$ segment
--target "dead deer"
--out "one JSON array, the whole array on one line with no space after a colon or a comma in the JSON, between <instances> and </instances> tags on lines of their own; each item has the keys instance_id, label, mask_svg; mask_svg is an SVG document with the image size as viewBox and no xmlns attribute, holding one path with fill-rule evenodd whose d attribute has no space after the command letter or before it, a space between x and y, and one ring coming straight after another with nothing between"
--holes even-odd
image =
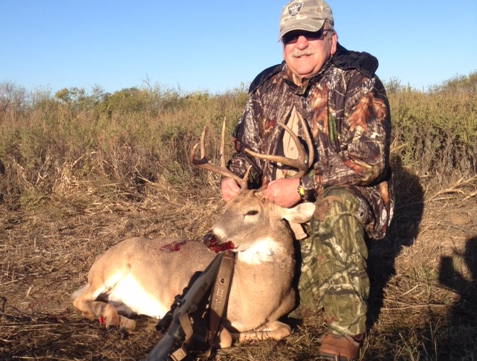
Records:
<instances>
[{"instance_id":1,"label":"dead deer","mask_svg":"<svg viewBox=\"0 0 477 361\"><path fill-rule=\"evenodd\" d=\"M314 210L314 204L304 203L288 210L262 199L259 192L246 189L247 179L238 177L225 167L224 150L224 127L222 129L221 166L215 166L205 158L204 131L201 138L201 159L195 159L194 155L197 145L191 153L192 163L201 168L236 179L242 187L241 192L226 204L225 211L212 228L211 232L219 246L226 243L232 245L236 260L228 304L223 326L231 333L234 340L274 338L278 340L290 335L290 327L277 320L295 307L295 294L292 285L295 269L293 237L285 220L302 224L309 220ZM84 316L103 319L107 327L123 327L130 330L135 328L135 321L128 318L134 314L141 314L161 319L169 309L175 296L180 294L196 271L203 271L216 256L204 243L194 241L183 241L164 238L157 239L131 238L116 244L95 261L88 275L88 283L73 294L74 306L82 312ZM292 164L304 171L303 165L297 166L296 160L288 160L281 157L274 160L286 164ZM231 345L232 340L220 345L225 348ZM300 144L294 135L295 143ZM303 152L299 157L306 158Z\"/></svg>"}]
</instances>

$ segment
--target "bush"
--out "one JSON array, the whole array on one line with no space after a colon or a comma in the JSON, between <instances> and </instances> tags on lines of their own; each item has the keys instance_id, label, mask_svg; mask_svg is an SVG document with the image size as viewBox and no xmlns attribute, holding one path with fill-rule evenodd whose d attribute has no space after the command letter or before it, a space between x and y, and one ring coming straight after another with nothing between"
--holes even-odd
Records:
<instances>
[{"instance_id":1,"label":"bush","mask_svg":"<svg viewBox=\"0 0 477 361\"><path fill-rule=\"evenodd\" d=\"M449 81L427 93L420 92L409 88L402 88L389 94L389 98L392 112L394 149L401 156L403 164L412 169L421 176L436 178L438 185L453 182L458 178L475 176L477 168L476 158L477 150L477 94L475 90L477 79L476 74L472 74L468 77L462 78L459 82ZM471 81L475 86L470 86Z\"/></svg>"},{"instance_id":2,"label":"bush","mask_svg":"<svg viewBox=\"0 0 477 361\"><path fill-rule=\"evenodd\" d=\"M208 126L210 154L217 158L219 151L219 135L223 119L227 118L228 130L232 129L240 114L247 98L246 94L239 90L221 95L213 95L198 92L184 95L172 90L130 88L111 94L104 93L96 87L91 95L82 89L74 88L61 90L52 97L48 94L36 94L28 100L23 89L5 83L2 88L2 107L0 111L0 162L5 169L0 186L3 202L13 209L35 204L51 197L69 197L73 191L77 196L78 190L95 188L97 192L122 197L135 193L139 198L145 183L164 179L178 187L193 182L203 182L207 178L200 172L193 172L193 180L188 159L190 150L199 137L204 125Z\"/></svg>"}]
</instances>

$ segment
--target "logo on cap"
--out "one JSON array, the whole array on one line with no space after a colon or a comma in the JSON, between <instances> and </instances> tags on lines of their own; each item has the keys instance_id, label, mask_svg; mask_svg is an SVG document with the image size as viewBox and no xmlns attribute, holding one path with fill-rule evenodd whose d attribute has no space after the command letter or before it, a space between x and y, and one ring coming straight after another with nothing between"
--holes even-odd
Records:
<instances>
[{"instance_id":1,"label":"logo on cap","mask_svg":"<svg viewBox=\"0 0 477 361\"><path fill-rule=\"evenodd\" d=\"M302 3L301 2L297 2L288 6L288 12L290 16L296 16L301 11L302 7Z\"/></svg>"}]
</instances>

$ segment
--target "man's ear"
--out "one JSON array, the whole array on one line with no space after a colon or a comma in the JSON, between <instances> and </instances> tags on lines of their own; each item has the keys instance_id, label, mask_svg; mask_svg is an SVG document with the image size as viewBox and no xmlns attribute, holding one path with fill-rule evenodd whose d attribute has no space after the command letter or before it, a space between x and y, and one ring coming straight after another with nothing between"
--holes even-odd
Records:
<instances>
[{"instance_id":1,"label":"man's ear","mask_svg":"<svg viewBox=\"0 0 477 361\"><path fill-rule=\"evenodd\" d=\"M292 208L283 208L282 214L282 218L287 220L290 222L298 223L302 224L308 222L312 217L315 210L315 203L308 202L302 203Z\"/></svg>"},{"instance_id":2,"label":"man's ear","mask_svg":"<svg viewBox=\"0 0 477 361\"><path fill-rule=\"evenodd\" d=\"M332 41L330 52L331 55L333 55L335 54L337 50L338 36L336 32L333 32L331 41Z\"/></svg>"}]
</instances>

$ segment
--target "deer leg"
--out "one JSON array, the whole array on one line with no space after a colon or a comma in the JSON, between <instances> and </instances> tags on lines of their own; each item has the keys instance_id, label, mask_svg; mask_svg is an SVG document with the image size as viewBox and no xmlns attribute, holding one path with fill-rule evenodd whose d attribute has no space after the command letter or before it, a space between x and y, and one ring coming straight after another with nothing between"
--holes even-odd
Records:
<instances>
[{"instance_id":1,"label":"deer leg","mask_svg":"<svg viewBox=\"0 0 477 361\"><path fill-rule=\"evenodd\" d=\"M255 330L237 333L233 333L232 336L234 340L242 341L251 340L257 340L274 339L278 341L290 335L291 334L291 330L290 326L284 323L278 321L274 321L267 324Z\"/></svg>"},{"instance_id":2,"label":"deer leg","mask_svg":"<svg viewBox=\"0 0 477 361\"><path fill-rule=\"evenodd\" d=\"M78 297L73 303L74 306L82 312L84 316L91 318L95 318L104 320L107 328L120 326L120 317L117 312L115 308L107 303L99 301L85 299L84 297Z\"/></svg>"},{"instance_id":3,"label":"deer leg","mask_svg":"<svg viewBox=\"0 0 477 361\"><path fill-rule=\"evenodd\" d=\"M222 325L220 325L218 338L215 342L215 343L214 347L223 349L224 348L228 348L232 346L233 338L231 333Z\"/></svg>"}]
</instances>

